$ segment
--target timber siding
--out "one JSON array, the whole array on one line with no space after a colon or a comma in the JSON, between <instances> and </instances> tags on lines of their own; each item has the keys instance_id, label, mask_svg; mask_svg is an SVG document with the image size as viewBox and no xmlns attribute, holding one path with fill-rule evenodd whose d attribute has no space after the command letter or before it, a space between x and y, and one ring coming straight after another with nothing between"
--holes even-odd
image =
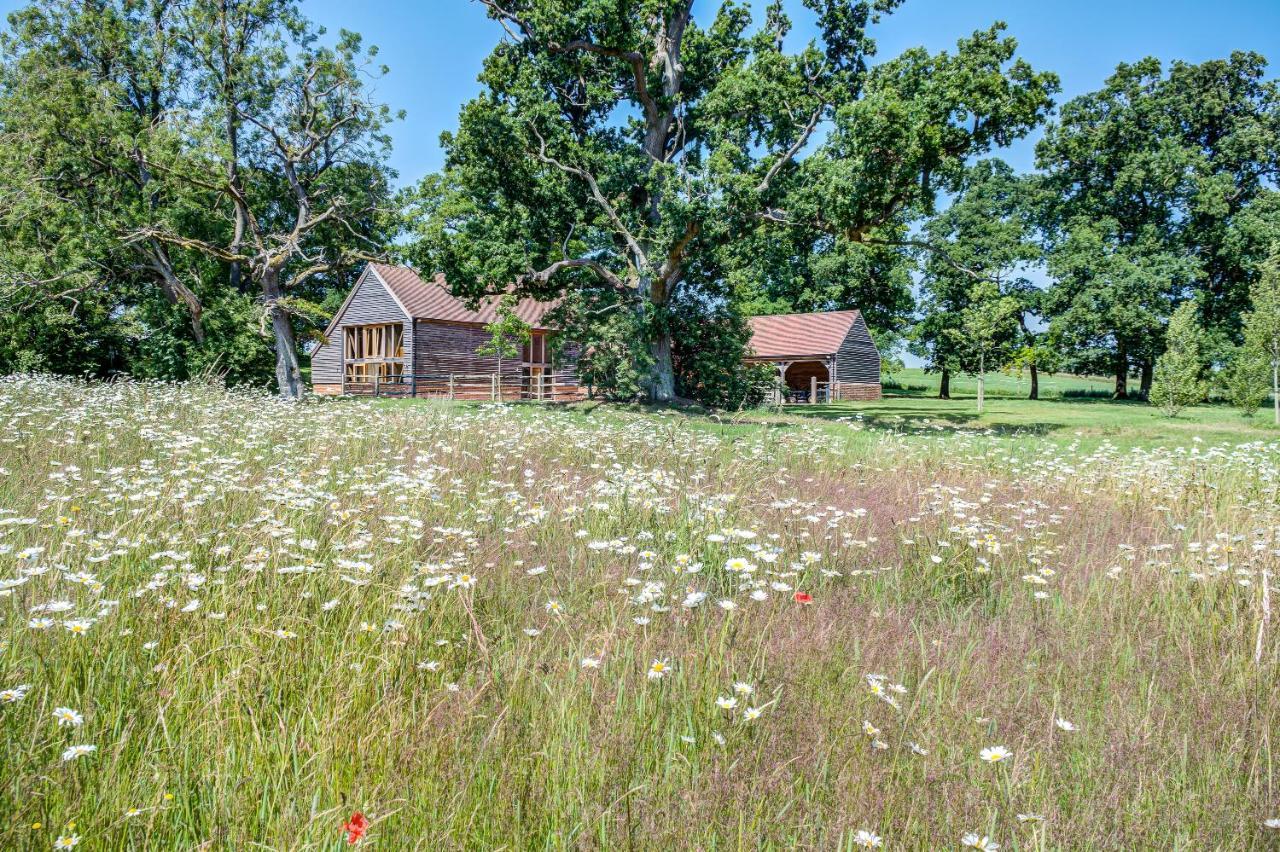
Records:
<instances>
[{"instance_id":1,"label":"timber siding","mask_svg":"<svg viewBox=\"0 0 1280 852\"><path fill-rule=\"evenodd\" d=\"M540 346L535 353L551 362L524 363L525 352L501 360L501 376L497 356L479 355L476 350L492 340L485 326L496 319L496 300L488 300L472 310L451 294L440 276L425 282L411 268L369 264L328 327L325 342L311 354L312 384L315 394L366 393L424 396L447 396L460 399L527 398L564 400L581 396L583 390L576 374L579 347L568 344L554 356L550 345ZM399 324L403 329L403 378L351 383L345 381L344 345L346 328L381 324ZM546 339L555 332L543 323L543 315L555 305L524 298L515 305L516 315L530 325L534 336Z\"/></svg>"},{"instance_id":2,"label":"timber siding","mask_svg":"<svg viewBox=\"0 0 1280 852\"><path fill-rule=\"evenodd\" d=\"M859 313L836 354L832 380L834 385L833 398L841 400L857 400L880 399L881 392L880 355L864 321Z\"/></svg>"},{"instance_id":3,"label":"timber siding","mask_svg":"<svg viewBox=\"0 0 1280 852\"><path fill-rule=\"evenodd\" d=\"M326 341L311 355L312 383L316 393L340 393L343 381L343 351L344 329L349 326L389 323L400 323L404 326L405 372L411 369L415 344L411 320L371 267L367 267L354 289L326 331Z\"/></svg>"},{"instance_id":4,"label":"timber siding","mask_svg":"<svg viewBox=\"0 0 1280 852\"><path fill-rule=\"evenodd\" d=\"M749 317L752 335L746 360L750 363L772 364L778 371L778 378L788 386L788 393L801 392L810 399L859 400L879 399L881 394L879 353L859 310L836 311Z\"/></svg>"},{"instance_id":5,"label":"timber siding","mask_svg":"<svg viewBox=\"0 0 1280 852\"><path fill-rule=\"evenodd\" d=\"M468 374L495 373L498 369L498 359L494 356L479 355L476 350L491 339L482 326L419 320L414 323L413 335L416 358L413 362L413 374L437 377L453 374ZM502 358L501 373L504 378L518 378L520 374L520 359L518 355L513 358Z\"/></svg>"}]
</instances>

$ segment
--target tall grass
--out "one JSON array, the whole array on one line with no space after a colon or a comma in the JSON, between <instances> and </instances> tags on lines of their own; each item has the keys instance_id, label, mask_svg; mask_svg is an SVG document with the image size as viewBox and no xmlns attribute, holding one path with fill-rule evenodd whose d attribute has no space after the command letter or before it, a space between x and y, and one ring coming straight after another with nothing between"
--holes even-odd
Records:
<instances>
[{"instance_id":1,"label":"tall grass","mask_svg":"<svg viewBox=\"0 0 1280 852\"><path fill-rule=\"evenodd\" d=\"M950 848L971 832L1007 848L1274 848L1280 809L1271 741L1279 728L1276 638L1267 631L1255 662L1264 570L1276 577L1278 445L1259 442L1158 449L1082 446L968 432L884 431L851 422L730 425L655 413L323 402L291 407L259 395L204 386L14 378L0 387L0 689L30 684L22 699L0 703L4 848L49 848L60 835L90 848L339 849L352 811L373 822L363 842L381 848L851 848L879 837L887 848ZM84 724L59 726L53 708L76 709ZM979 753L998 744L1012 756L990 764ZM63 762L63 750L80 743L97 751ZM65 623L92 622L79 637Z\"/></svg>"}]
</instances>

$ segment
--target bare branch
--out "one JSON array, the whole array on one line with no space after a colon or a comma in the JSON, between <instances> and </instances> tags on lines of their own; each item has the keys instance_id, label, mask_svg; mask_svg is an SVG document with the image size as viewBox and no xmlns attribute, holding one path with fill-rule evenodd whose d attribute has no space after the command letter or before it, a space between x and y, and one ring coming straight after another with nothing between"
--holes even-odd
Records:
<instances>
[{"instance_id":1,"label":"bare branch","mask_svg":"<svg viewBox=\"0 0 1280 852\"><path fill-rule=\"evenodd\" d=\"M125 244L134 244L149 240L154 240L168 244L196 250L225 261L247 263L251 262L251 257L241 253L232 251L198 239L186 237L156 228L146 227L135 231L126 237Z\"/></svg>"},{"instance_id":2,"label":"bare branch","mask_svg":"<svg viewBox=\"0 0 1280 852\"><path fill-rule=\"evenodd\" d=\"M823 101L814 111L794 142L770 167L756 189L757 193L763 193L768 189L773 179L784 166L791 161L808 142L827 108L827 104Z\"/></svg>"},{"instance_id":3,"label":"bare branch","mask_svg":"<svg viewBox=\"0 0 1280 852\"><path fill-rule=\"evenodd\" d=\"M583 268L588 269L595 273L599 278L619 292L630 294L630 291L622 279L598 261L588 258L571 258L554 262L543 270L520 276L519 283L524 284L546 284L557 274L565 270Z\"/></svg>"},{"instance_id":4,"label":"bare branch","mask_svg":"<svg viewBox=\"0 0 1280 852\"><path fill-rule=\"evenodd\" d=\"M649 265L647 255L636 238L622 221L617 211L603 194L595 177L589 171L563 163L547 154L546 140L531 123L530 128L539 143L539 149L536 155L539 160L555 167L568 174L574 175L586 182L594 199L602 208L617 232L623 237L632 253L636 268L643 269Z\"/></svg>"}]
</instances>

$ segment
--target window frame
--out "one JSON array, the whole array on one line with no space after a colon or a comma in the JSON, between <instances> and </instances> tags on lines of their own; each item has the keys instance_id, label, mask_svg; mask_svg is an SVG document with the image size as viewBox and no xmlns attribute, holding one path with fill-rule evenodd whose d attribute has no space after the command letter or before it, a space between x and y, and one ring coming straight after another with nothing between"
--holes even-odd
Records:
<instances>
[{"instance_id":1,"label":"window frame","mask_svg":"<svg viewBox=\"0 0 1280 852\"><path fill-rule=\"evenodd\" d=\"M405 373L404 323L391 322L347 325L343 327L343 384L368 384L402 379Z\"/></svg>"}]
</instances>

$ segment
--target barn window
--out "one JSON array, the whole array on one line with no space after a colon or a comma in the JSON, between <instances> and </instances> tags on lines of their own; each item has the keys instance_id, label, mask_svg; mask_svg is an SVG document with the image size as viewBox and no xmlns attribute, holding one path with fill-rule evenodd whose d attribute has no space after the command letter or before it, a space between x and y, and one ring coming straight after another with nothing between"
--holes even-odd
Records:
<instances>
[{"instance_id":1,"label":"barn window","mask_svg":"<svg viewBox=\"0 0 1280 852\"><path fill-rule=\"evenodd\" d=\"M404 374L404 355L403 324L349 326L344 329L344 357L346 381L350 383L369 383L375 381L399 380Z\"/></svg>"}]
</instances>

